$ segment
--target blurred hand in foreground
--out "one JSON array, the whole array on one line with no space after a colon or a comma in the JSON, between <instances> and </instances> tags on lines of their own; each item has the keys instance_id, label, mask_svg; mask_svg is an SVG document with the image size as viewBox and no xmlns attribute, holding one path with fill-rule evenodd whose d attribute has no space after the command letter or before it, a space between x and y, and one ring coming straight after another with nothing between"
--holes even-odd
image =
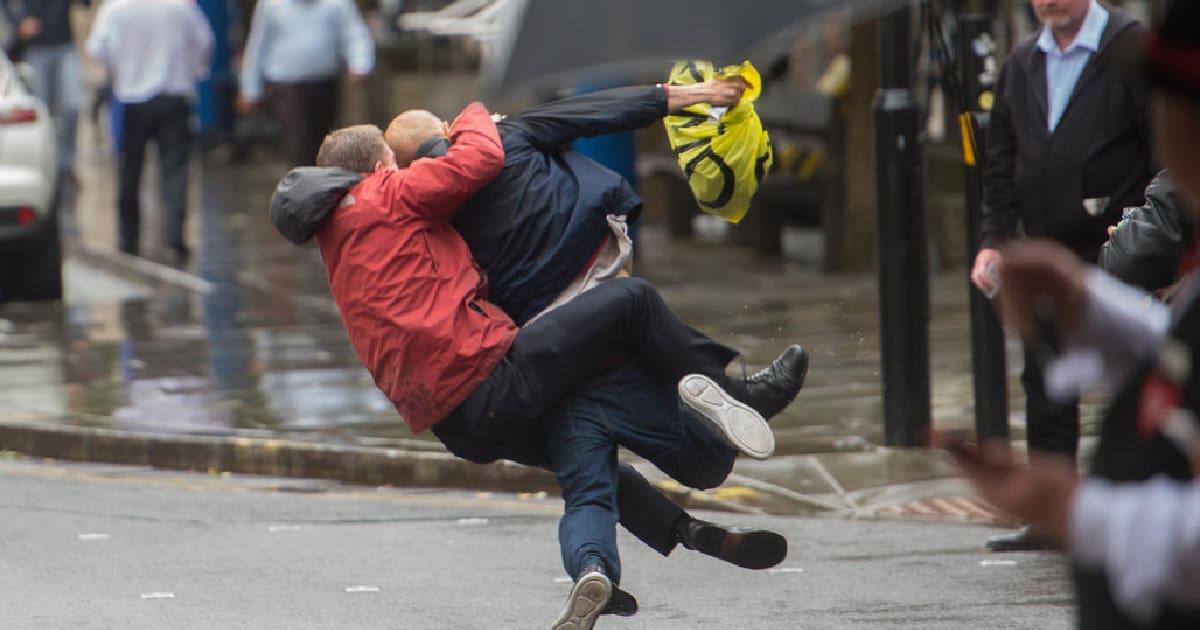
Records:
<instances>
[{"instance_id":1,"label":"blurred hand in foreground","mask_svg":"<svg viewBox=\"0 0 1200 630\"><path fill-rule=\"evenodd\" d=\"M998 268L1002 315L1005 325L1015 329L1025 341L1037 340L1041 333L1038 320L1040 314L1049 315L1058 331L1069 331L1078 324L1086 300L1088 268L1067 248L1053 241L1032 239L1011 242L1000 248L1001 263ZM1038 313L1047 306L1051 309L1048 313Z\"/></svg>"},{"instance_id":2,"label":"blurred hand in foreground","mask_svg":"<svg viewBox=\"0 0 1200 630\"><path fill-rule=\"evenodd\" d=\"M992 440L979 447L961 443L950 449L963 476L971 482L983 500L1009 515L1030 525L1035 534L1054 544L1066 546L1069 538L1071 509L1079 480L1074 464L1065 457L1033 454L1029 466L1014 462L1008 443L1002 440Z\"/></svg>"}]
</instances>

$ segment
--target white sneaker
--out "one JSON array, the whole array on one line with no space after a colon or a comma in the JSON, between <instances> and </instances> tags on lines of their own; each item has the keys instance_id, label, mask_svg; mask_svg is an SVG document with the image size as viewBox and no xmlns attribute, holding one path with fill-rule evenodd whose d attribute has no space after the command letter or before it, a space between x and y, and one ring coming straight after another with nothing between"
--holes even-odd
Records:
<instances>
[{"instance_id":1,"label":"white sneaker","mask_svg":"<svg viewBox=\"0 0 1200 630\"><path fill-rule=\"evenodd\" d=\"M596 621L611 597L613 588L610 579L600 570L587 572L577 580L572 589L565 607L558 619L551 627L552 630L592 630Z\"/></svg>"},{"instance_id":2,"label":"white sneaker","mask_svg":"<svg viewBox=\"0 0 1200 630\"><path fill-rule=\"evenodd\" d=\"M770 457L775 448L775 439L769 426L760 414L747 405L735 399L708 377L700 374L690 374L681 379L678 386L679 397L687 410L710 426L733 448L753 458L762 460Z\"/></svg>"}]
</instances>

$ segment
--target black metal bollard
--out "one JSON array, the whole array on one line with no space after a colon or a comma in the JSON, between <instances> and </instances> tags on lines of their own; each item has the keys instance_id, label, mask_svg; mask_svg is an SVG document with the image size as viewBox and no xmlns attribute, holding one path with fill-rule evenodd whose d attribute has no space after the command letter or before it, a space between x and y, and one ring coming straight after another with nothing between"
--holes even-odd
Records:
<instances>
[{"instance_id":1,"label":"black metal bollard","mask_svg":"<svg viewBox=\"0 0 1200 630\"><path fill-rule=\"evenodd\" d=\"M958 59L962 70L963 106L969 110L960 116L960 131L963 143L966 190L966 223L968 251L972 262L980 247L980 227L982 219L982 172L984 167L986 130L992 95L995 66L990 34L992 17L984 14L960 14L958 21ZM971 284L969 288L976 434L979 440L1009 437L1006 352L1003 330L990 300Z\"/></svg>"},{"instance_id":2,"label":"black metal bollard","mask_svg":"<svg viewBox=\"0 0 1200 630\"><path fill-rule=\"evenodd\" d=\"M922 153L918 138L918 115L911 88L910 7L904 6L885 15L880 22L880 84L874 104L875 120L878 199L878 257L884 417L884 442L890 446L927 446L930 436L929 323L929 287L927 241L923 193Z\"/></svg>"}]
</instances>

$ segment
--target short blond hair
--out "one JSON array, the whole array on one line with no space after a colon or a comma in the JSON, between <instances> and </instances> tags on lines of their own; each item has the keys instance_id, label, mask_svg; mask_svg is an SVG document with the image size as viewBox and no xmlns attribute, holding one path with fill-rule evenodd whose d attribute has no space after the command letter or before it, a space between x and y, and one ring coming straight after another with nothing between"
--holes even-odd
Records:
<instances>
[{"instance_id":1,"label":"short blond hair","mask_svg":"<svg viewBox=\"0 0 1200 630\"><path fill-rule=\"evenodd\" d=\"M415 159L417 151L422 144L432 138L445 136L444 123L440 119L430 112L425 110L408 110L393 118L384 134L385 141L394 153L398 166L407 166Z\"/></svg>"},{"instance_id":2,"label":"short blond hair","mask_svg":"<svg viewBox=\"0 0 1200 630\"><path fill-rule=\"evenodd\" d=\"M342 128L329 133L324 139L318 151L316 165L322 167L336 167L362 173L373 171L377 163L386 160L387 146L384 141L382 132L376 125L364 124Z\"/></svg>"}]
</instances>

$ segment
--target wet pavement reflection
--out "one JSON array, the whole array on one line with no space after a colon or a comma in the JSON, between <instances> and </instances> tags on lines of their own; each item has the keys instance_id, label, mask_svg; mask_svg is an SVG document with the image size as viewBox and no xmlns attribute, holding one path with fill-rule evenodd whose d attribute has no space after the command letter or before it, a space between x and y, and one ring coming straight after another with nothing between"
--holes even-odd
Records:
<instances>
[{"instance_id":1,"label":"wet pavement reflection","mask_svg":"<svg viewBox=\"0 0 1200 630\"><path fill-rule=\"evenodd\" d=\"M189 236L195 255L187 271L204 282L164 282L100 264L96 254L113 250L111 159L94 154L81 171L82 189L70 228L75 247L67 262L67 298L62 305L9 304L0 306L0 419L196 434L241 434L433 448L432 435L412 436L374 385L351 349L327 288L324 270L315 247L297 248L280 238L266 218L267 201L282 168L270 165L194 164ZM876 285L873 276L822 275L800 256L767 263L731 246L707 241L671 242L660 229L648 224L640 232L638 273L651 279L684 320L745 352L747 370L756 370L790 342L804 343L813 357L808 382L796 403L774 422L780 459L739 464L739 474L797 492L833 496L846 505L846 494L862 488L945 477L950 471L938 457L879 455L875 447L882 437ZM972 424L967 291L962 271L934 276L932 284L931 359L935 426L969 428ZM1017 376L1021 362L1018 348L1009 348L1014 434L1022 435L1023 401ZM148 219L144 242L155 243L156 222ZM146 213L156 215L154 195L146 194ZM1094 433L1094 407L1084 432Z\"/></svg>"}]
</instances>

